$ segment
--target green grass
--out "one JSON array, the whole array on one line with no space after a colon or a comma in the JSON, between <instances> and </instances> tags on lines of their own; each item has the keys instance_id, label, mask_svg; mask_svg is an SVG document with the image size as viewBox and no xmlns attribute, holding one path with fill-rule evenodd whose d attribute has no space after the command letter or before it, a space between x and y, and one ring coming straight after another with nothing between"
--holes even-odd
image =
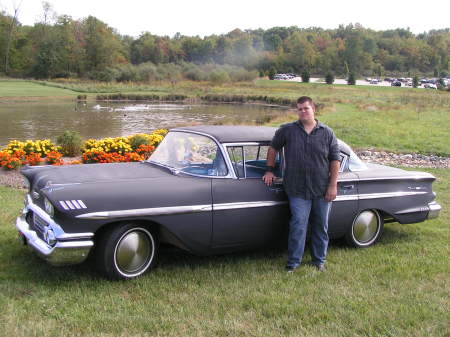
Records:
<instances>
[{"instance_id":1,"label":"green grass","mask_svg":"<svg viewBox=\"0 0 450 337\"><path fill-rule=\"evenodd\" d=\"M422 112L418 112L408 107L400 107L385 105L356 105L341 103L335 103L333 107L319 116L320 120L333 128L337 136L356 148L363 148L372 147L378 149L401 153L405 152L410 153L435 154L450 157L450 111L443 108L428 109Z\"/></svg>"},{"instance_id":2,"label":"green grass","mask_svg":"<svg viewBox=\"0 0 450 337\"><path fill-rule=\"evenodd\" d=\"M46 86L36 83L30 81L20 80L0 80L0 98L49 98L47 97L55 98L53 97L63 98L67 97L68 98L76 97L77 93L71 90L64 89Z\"/></svg>"},{"instance_id":3,"label":"green grass","mask_svg":"<svg viewBox=\"0 0 450 337\"><path fill-rule=\"evenodd\" d=\"M13 222L21 207L22 191L0 187L0 319L1 335L8 336L262 336L443 336L448 335L448 310L449 278L448 259L450 192L450 170L426 170L439 177L434 187L443 208L440 218L425 223L405 225L386 224L384 236L378 244L368 249L352 249L337 243L330 245L328 270L323 274L310 267L303 267L290 276L283 271L286 255L285 250L272 250L202 258L176 252L162 256L159 268L139 279L127 282L109 282L96 275L87 265L57 268L49 266L17 242Z\"/></svg>"}]
</instances>

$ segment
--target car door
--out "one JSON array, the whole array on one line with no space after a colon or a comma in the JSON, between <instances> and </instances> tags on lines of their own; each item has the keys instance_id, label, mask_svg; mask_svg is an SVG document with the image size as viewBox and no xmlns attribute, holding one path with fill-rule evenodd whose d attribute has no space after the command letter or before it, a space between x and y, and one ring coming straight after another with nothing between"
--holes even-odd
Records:
<instances>
[{"instance_id":1,"label":"car door","mask_svg":"<svg viewBox=\"0 0 450 337\"><path fill-rule=\"evenodd\" d=\"M212 247L217 251L226 251L253 248L278 242L287 232L289 213L287 198L281 184L275 184L269 187L264 184L262 177L265 173L268 144L250 143L226 145L225 147L233 168L234 178L222 179L213 179L212 184L213 216L213 226ZM282 171L280 158L278 158L275 172L277 176L281 176Z\"/></svg>"},{"instance_id":2,"label":"car door","mask_svg":"<svg viewBox=\"0 0 450 337\"><path fill-rule=\"evenodd\" d=\"M348 170L348 164L349 156L341 151L341 165L338 178L337 195L336 199L333 201L330 213L328 233L331 238L335 238L343 236L351 225L358 212L358 175Z\"/></svg>"}]
</instances>

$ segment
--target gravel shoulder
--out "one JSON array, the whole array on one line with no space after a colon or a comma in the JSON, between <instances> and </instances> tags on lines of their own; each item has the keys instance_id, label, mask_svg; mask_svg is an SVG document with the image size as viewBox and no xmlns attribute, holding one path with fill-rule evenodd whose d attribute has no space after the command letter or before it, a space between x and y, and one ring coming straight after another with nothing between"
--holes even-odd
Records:
<instances>
[{"instance_id":1,"label":"gravel shoulder","mask_svg":"<svg viewBox=\"0 0 450 337\"><path fill-rule=\"evenodd\" d=\"M409 167L426 168L437 168L450 169L450 158L435 156L430 156L418 154L398 154L381 151L362 150L360 151L356 151L357 155L365 162L375 163L379 164ZM17 171L7 171L0 168L0 186L5 186L19 189L24 188L24 183L22 175ZM70 159L69 157L64 159Z\"/></svg>"}]
</instances>

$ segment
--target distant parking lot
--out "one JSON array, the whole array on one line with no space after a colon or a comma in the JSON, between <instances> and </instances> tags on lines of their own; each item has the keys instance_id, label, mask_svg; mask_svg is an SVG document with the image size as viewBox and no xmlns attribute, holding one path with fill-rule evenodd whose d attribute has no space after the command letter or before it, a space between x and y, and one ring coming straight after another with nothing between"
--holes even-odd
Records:
<instances>
[{"instance_id":1,"label":"distant parking lot","mask_svg":"<svg viewBox=\"0 0 450 337\"><path fill-rule=\"evenodd\" d=\"M400 80L393 78L389 81L383 79L369 78L364 79L356 80L356 85L377 86L393 86L392 82L396 82L397 85L394 86L410 88L412 87L412 79L402 79ZM301 76L295 76L295 74L278 74L274 76L274 80L283 80L295 82L302 82ZM430 80L420 79L418 88L424 88L435 89L437 88L435 83L437 79L432 79ZM325 83L324 78L314 78L310 78L310 83ZM333 84L347 84L347 79L336 78ZM448 86L450 85L450 78L444 79L444 83ZM430 81L432 83L426 83L426 81Z\"/></svg>"}]
</instances>

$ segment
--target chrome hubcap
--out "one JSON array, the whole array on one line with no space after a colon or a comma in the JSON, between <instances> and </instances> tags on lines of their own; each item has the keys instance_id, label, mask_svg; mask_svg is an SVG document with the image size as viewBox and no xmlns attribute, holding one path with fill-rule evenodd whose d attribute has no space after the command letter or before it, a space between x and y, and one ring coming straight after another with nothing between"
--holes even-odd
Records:
<instances>
[{"instance_id":1,"label":"chrome hubcap","mask_svg":"<svg viewBox=\"0 0 450 337\"><path fill-rule=\"evenodd\" d=\"M373 211L367 211L363 212L359 214L354 223L353 228L353 235L356 241L363 243L369 243L376 238L379 230L379 215Z\"/></svg>"},{"instance_id":2,"label":"chrome hubcap","mask_svg":"<svg viewBox=\"0 0 450 337\"><path fill-rule=\"evenodd\" d=\"M127 274L138 273L146 268L150 263L153 257L154 251L153 240L150 234L145 229L139 230L133 229L124 234L116 247L116 251L115 253L117 266L120 271Z\"/></svg>"}]
</instances>

